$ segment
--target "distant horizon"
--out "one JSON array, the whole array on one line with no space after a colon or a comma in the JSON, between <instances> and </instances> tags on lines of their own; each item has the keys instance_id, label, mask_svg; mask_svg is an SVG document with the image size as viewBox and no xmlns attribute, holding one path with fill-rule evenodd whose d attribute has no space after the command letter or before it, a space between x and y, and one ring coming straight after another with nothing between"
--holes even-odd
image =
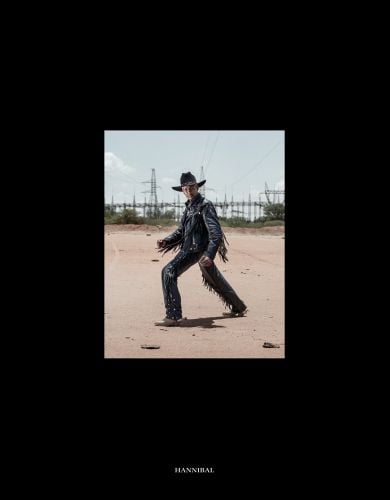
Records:
<instances>
[{"instance_id":1,"label":"distant horizon","mask_svg":"<svg viewBox=\"0 0 390 500\"><path fill-rule=\"evenodd\" d=\"M178 197L179 195L179 201L182 205L187 201L184 195L179 192L175 193L173 191L173 195L171 200L166 200L158 199L158 204L164 203L165 204L177 203ZM211 196L205 194L203 196L214 203L221 203L223 204L225 200L225 195L221 198ZM260 201L259 196L255 197L251 196L251 202L258 201L267 202L265 192L262 191ZM121 205L125 204L128 205L133 205L133 199L126 201L117 201L114 196L114 204ZM249 193L246 199L238 198L240 199L236 199L233 194L233 201L236 202L243 202L247 203L249 200ZM276 199L278 195L281 203L285 196L281 193L275 195ZM135 200L136 204L145 204L145 198L142 200ZM105 204L107 205L112 203L112 200L105 197ZM272 192L270 195L271 201L277 203L277 199L273 200L273 196ZM232 199L226 196L226 202L230 203ZM270 188L271 191L279 191L284 192L284 189L278 190L274 190ZM148 197L146 197L146 203L150 203Z\"/></svg>"}]
</instances>

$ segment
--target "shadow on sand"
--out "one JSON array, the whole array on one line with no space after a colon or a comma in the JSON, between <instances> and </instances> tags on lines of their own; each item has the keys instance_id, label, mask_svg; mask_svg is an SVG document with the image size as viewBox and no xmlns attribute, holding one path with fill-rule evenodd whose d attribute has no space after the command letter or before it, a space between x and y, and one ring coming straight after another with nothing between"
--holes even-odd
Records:
<instances>
[{"instance_id":1,"label":"shadow on sand","mask_svg":"<svg viewBox=\"0 0 390 500\"><path fill-rule=\"evenodd\" d=\"M217 316L219 317L209 317L183 320L179 326L179 327L184 328L200 327L205 328L225 328L225 326L220 325L216 325L214 324L214 320L218 320L222 319L224 320L229 319L233 319L232 318L221 316Z\"/></svg>"}]
</instances>

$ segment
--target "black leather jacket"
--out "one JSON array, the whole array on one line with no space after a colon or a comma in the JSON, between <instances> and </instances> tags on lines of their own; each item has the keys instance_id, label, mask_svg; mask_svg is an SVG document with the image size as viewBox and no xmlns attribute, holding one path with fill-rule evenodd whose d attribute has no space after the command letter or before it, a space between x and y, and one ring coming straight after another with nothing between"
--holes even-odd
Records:
<instances>
[{"instance_id":1,"label":"black leather jacket","mask_svg":"<svg viewBox=\"0 0 390 500\"><path fill-rule=\"evenodd\" d=\"M211 201L207 200L199 194L191 201L189 200L185 203L186 207L178 228L170 235L164 239L167 243L167 248L172 249L177 248L180 244L180 249L189 253L203 251L203 255L206 255L212 259L214 259L224 236L220 225L216 211Z\"/></svg>"}]
</instances>

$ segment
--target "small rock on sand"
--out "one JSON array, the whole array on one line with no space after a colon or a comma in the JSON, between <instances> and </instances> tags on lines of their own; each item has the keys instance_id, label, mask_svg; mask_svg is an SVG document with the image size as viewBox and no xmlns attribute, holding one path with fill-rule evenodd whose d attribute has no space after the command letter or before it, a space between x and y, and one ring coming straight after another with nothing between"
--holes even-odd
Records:
<instances>
[{"instance_id":1,"label":"small rock on sand","mask_svg":"<svg viewBox=\"0 0 390 500\"><path fill-rule=\"evenodd\" d=\"M270 342L264 342L263 345L264 348L278 348L281 347L277 344L274 344Z\"/></svg>"}]
</instances>

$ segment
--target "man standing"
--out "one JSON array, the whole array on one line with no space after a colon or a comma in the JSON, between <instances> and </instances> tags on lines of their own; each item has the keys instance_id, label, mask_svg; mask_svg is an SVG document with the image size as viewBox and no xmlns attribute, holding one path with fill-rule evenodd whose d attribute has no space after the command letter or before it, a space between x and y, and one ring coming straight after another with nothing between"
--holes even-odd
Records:
<instances>
[{"instance_id":1,"label":"man standing","mask_svg":"<svg viewBox=\"0 0 390 500\"><path fill-rule=\"evenodd\" d=\"M178 227L172 234L165 238L157 241L158 250L164 254L170 250L176 250L180 249L176 257L165 266L162 271L162 284L166 313L166 317L161 321L155 322L155 326L178 326L182 320L181 298L177 285L177 278L194 264L198 262L202 273L204 285L210 290L216 293L231 311L224 316L243 316L247 308L220 272L213 261L218 252L225 263L227 250L225 243L226 239L222 231L215 208L210 201L201 196L198 190L207 180L203 180L198 183L191 172L181 174L180 185L172 188L177 191L182 191L188 199L185 210Z\"/></svg>"}]
</instances>

